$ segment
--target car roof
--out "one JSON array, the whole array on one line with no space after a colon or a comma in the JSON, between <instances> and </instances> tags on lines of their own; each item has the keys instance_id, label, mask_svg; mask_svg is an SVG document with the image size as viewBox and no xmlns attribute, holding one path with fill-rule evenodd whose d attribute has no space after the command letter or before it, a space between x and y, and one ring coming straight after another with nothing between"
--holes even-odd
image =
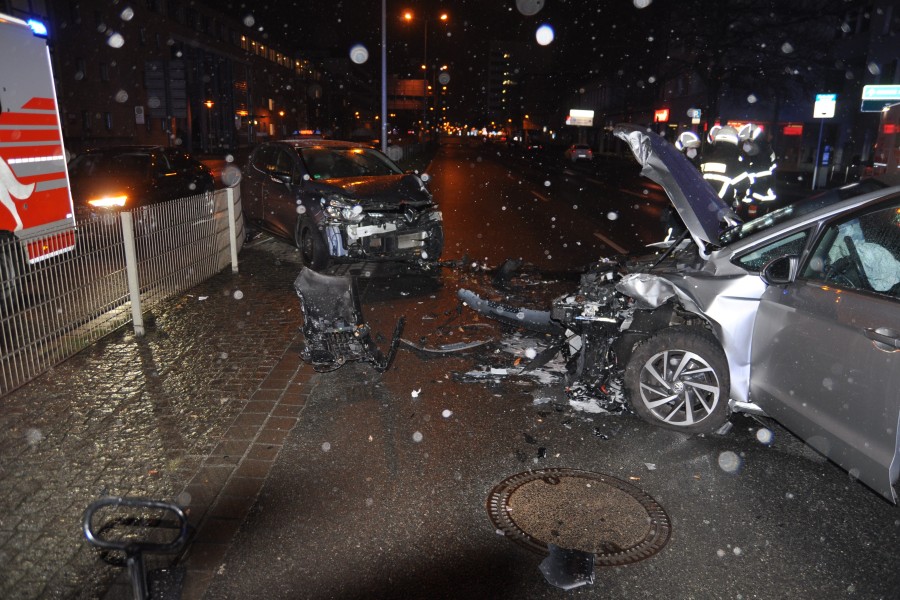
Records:
<instances>
[{"instance_id":1,"label":"car roof","mask_svg":"<svg viewBox=\"0 0 900 600\"><path fill-rule=\"evenodd\" d=\"M279 143L289 145L295 148L322 147L349 148L372 148L365 144L342 140L330 140L310 138L290 139L281 139L274 143Z\"/></svg>"},{"instance_id":2,"label":"car roof","mask_svg":"<svg viewBox=\"0 0 900 600\"><path fill-rule=\"evenodd\" d=\"M152 150L157 150L161 151L165 150L162 146L156 145L118 145L114 146L98 147L86 150L84 153L97 154L115 154L129 152L148 152Z\"/></svg>"},{"instance_id":3,"label":"car roof","mask_svg":"<svg viewBox=\"0 0 900 600\"><path fill-rule=\"evenodd\" d=\"M802 228L814 223L831 219L843 214L853 212L866 206L884 201L889 202L893 199L900 198L900 186L894 186L869 192L841 200L835 196L827 197L812 197L798 201L774 212L779 212L784 210L795 211L795 214L770 227L762 227L735 241L731 247L734 252L741 252L744 247L753 246L766 239L779 236L786 230ZM767 218L764 216L750 223L750 228L755 223Z\"/></svg>"}]
</instances>

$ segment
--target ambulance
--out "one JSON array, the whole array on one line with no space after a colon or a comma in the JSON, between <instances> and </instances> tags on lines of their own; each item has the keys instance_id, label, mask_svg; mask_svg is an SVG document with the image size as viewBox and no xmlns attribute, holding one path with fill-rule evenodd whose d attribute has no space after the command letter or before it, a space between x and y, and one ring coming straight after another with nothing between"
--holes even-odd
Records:
<instances>
[{"instance_id":1,"label":"ambulance","mask_svg":"<svg viewBox=\"0 0 900 600\"><path fill-rule=\"evenodd\" d=\"M45 26L35 21L28 22L0 13L0 300L10 297L26 267L73 249L75 244L75 220L66 165L66 158Z\"/></svg>"}]
</instances>

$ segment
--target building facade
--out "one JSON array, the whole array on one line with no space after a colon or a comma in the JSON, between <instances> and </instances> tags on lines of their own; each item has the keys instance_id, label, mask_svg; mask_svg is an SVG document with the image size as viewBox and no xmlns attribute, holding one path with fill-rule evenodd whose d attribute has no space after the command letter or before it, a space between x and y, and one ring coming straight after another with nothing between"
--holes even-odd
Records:
<instances>
[{"instance_id":1,"label":"building facade","mask_svg":"<svg viewBox=\"0 0 900 600\"><path fill-rule=\"evenodd\" d=\"M111 144L142 144L177 145L195 153L229 151L312 127L321 110L321 71L310 62L268 45L264 39L255 39L255 29L196 3L177 0L153 0L125 5L98 0L64 0L54 3L47 17L64 135L70 151Z\"/></svg>"}]
</instances>

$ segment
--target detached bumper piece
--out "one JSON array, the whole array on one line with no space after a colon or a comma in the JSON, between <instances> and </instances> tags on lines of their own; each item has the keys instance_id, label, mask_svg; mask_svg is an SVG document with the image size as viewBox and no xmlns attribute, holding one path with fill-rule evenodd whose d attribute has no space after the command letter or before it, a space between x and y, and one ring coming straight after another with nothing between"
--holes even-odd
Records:
<instances>
[{"instance_id":1,"label":"detached bumper piece","mask_svg":"<svg viewBox=\"0 0 900 600\"><path fill-rule=\"evenodd\" d=\"M389 349L386 355L380 351L372 339L369 326L364 322L355 277L324 275L304 267L294 282L294 287L299 297L304 317L302 331L305 338L305 345L300 357L318 372L325 372L337 369L348 361L368 362L379 372L387 371L397 350L405 321L402 317L396 324Z\"/></svg>"}]
</instances>

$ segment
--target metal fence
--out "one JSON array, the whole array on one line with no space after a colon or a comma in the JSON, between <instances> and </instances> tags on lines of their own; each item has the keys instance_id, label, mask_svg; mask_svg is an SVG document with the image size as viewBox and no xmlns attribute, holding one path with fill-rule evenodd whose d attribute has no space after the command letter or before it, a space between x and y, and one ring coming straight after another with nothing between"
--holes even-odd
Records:
<instances>
[{"instance_id":1,"label":"metal fence","mask_svg":"<svg viewBox=\"0 0 900 600\"><path fill-rule=\"evenodd\" d=\"M24 264L21 247L36 240L0 238L0 397L24 384L113 331L131 322L139 336L144 333L142 313L160 302L209 278L229 265L237 272L237 254L245 239L239 188L228 189L78 221L74 250L30 266Z\"/></svg>"}]
</instances>

